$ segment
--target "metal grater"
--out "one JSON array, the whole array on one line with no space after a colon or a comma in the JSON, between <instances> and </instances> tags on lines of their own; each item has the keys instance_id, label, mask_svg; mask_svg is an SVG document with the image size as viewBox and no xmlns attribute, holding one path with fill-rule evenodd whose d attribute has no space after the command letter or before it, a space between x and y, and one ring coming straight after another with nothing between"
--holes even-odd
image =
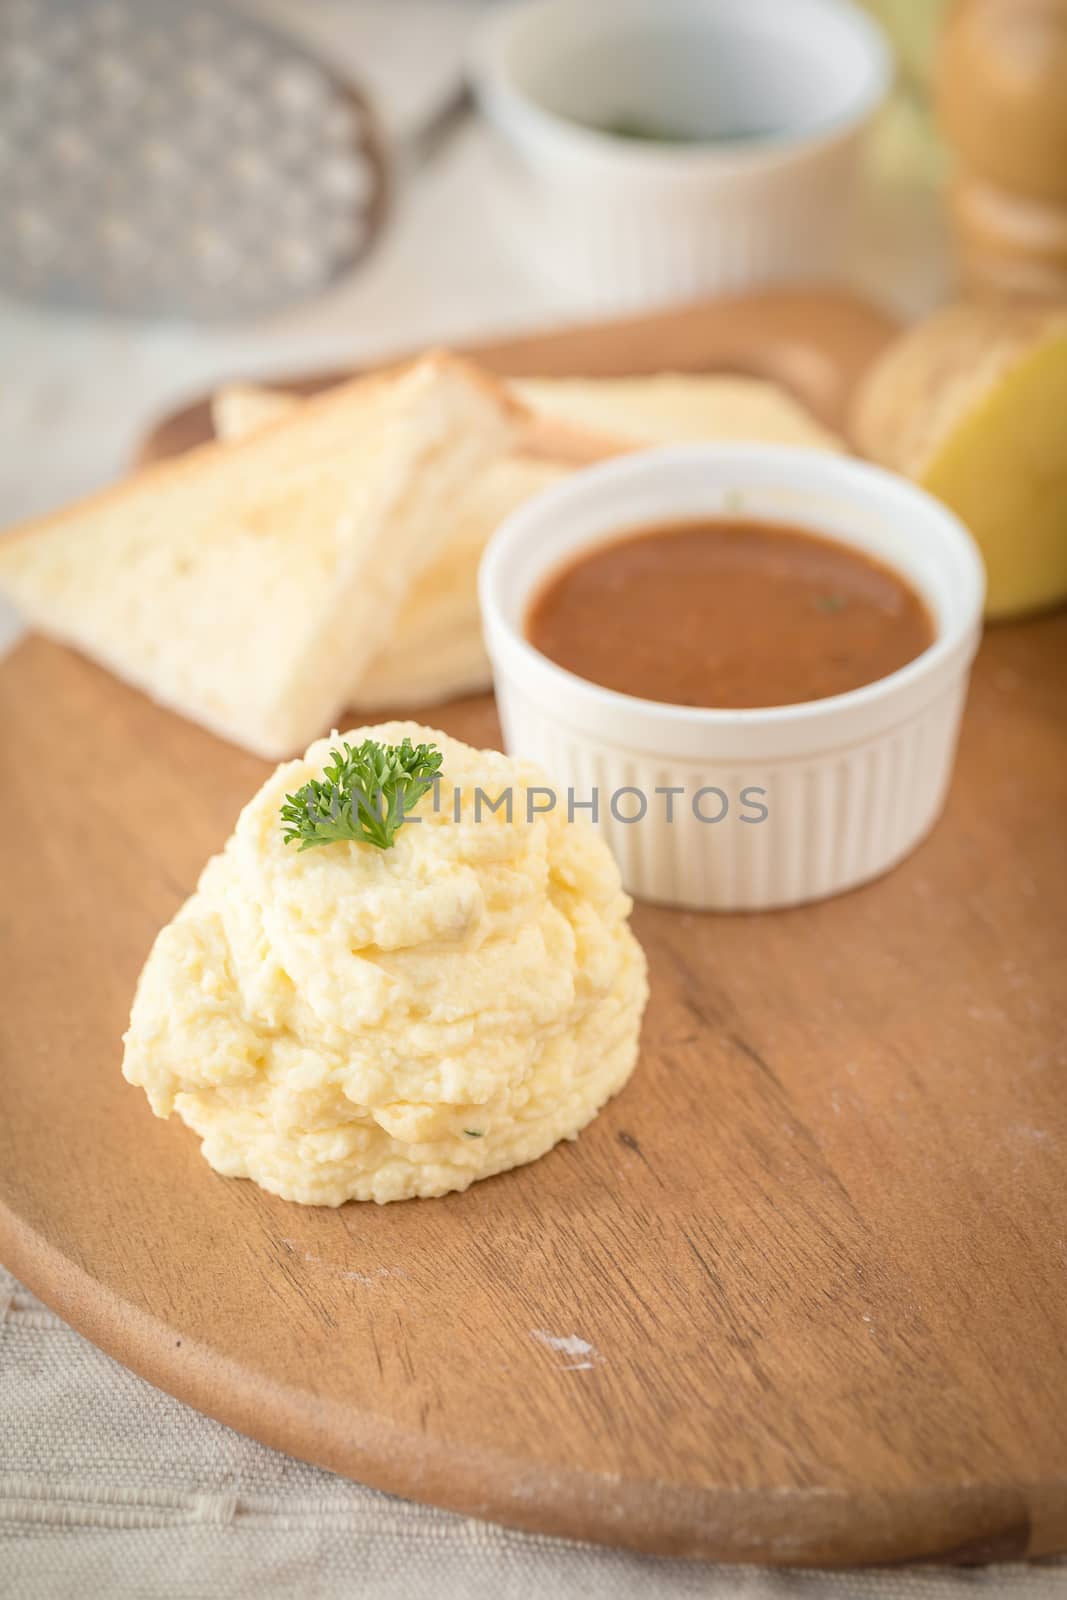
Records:
<instances>
[{"instance_id":1,"label":"metal grater","mask_svg":"<svg viewBox=\"0 0 1067 1600\"><path fill-rule=\"evenodd\" d=\"M0 288L16 295L71 306L132 314L210 319L261 314L320 290L355 263L383 219L387 169L367 97L299 45L232 6L207 0L6 0L0 7Z\"/></svg>"}]
</instances>

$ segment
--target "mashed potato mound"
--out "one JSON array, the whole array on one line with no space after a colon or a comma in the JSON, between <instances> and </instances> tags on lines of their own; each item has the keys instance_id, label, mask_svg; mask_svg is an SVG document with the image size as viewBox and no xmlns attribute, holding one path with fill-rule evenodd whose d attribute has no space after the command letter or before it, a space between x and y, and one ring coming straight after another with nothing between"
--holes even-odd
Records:
<instances>
[{"instance_id":1,"label":"mashed potato mound","mask_svg":"<svg viewBox=\"0 0 1067 1600\"><path fill-rule=\"evenodd\" d=\"M286 794L322 773L336 738L313 743L303 759L281 765L244 809L223 852L208 862L195 893L158 937L141 976L125 1041L124 1075L144 1089L157 1116L175 1112L201 1136L204 1157L222 1175L250 1177L273 1194L310 1205L437 1196L533 1159L586 1125L634 1069L647 986L644 955L626 923L630 907L609 849L585 822L567 822L565 809L527 819L526 790L546 783L539 769L406 722L348 732L347 741L434 742L443 753L439 807L426 795L387 851L347 840L302 852L283 841L279 812ZM476 788L493 799L510 788L514 816L474 809Z\"/></svg>"}]
</instances>

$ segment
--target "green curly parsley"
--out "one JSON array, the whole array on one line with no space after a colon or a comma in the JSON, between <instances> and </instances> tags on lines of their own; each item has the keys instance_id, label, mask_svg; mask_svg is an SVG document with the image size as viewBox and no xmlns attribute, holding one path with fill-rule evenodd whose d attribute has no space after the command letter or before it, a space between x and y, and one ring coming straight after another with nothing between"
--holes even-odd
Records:
<instances>
[{"instance_id":1,"label":"green curly parsley","mask_svg":"<svg viewBox=\"0 0 1067 1600\"><path fill-rule=\"evenodd\" d=\"M413 745L408 737L399 746L383 745L369 738L355 748L343 741L340 749L332 749L321 780L311 779L293 794L288 794L280 812L286 844L298 842L300 851L344 840L356 840L384 850L392 846L399 828L418 801L431 789L444 757L430 744Z\"/></svg>"}]
</instances>

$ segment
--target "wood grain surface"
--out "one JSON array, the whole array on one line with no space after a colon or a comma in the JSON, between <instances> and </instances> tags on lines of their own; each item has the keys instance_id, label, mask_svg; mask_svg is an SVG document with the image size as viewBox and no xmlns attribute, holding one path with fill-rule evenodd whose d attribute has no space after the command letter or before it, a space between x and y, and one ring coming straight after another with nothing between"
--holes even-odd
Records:
<instances>
[{"instance_id":1,"label":"wood grain surface","mask_svg":"<svg viewBox=\"0 0 1067 1600\"><path fill-rule=\"evenodd\" d=\"M57 646L29 638L0 668L0 1258L87 1336L162 1387L255 1437L382 1488L535 1530L724 1560L834 1565L927 1558L974 1561L1067 1549L1067 1049L1064 1023L1067 616L992 630L979 654L948 811L928 842L889 876L854 893L797 911L714 917L639 905L633 922L650 958L652 992L636 1076L581 1137L529 1166L441 1200L323 1211L296 1207L208 1170L189 1131L157 1121L120 1074L120 1040L137 974L158 927L174 913L267 769ZM444 729L479 745L499 738L491 700L479 697L433 714Z\"/></svg>"}]
</instances>

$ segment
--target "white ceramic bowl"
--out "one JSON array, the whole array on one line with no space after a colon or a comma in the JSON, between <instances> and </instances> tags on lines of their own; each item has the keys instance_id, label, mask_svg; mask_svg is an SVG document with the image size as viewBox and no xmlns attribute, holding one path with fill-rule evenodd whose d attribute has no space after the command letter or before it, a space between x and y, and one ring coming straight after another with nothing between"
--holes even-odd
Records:
<instances>
[{"instance_id":1,"label":"white ceramic bowl","mask_svg":"<svg viewBox=\"0 0 1067 1600\"><path fill-rule=\"evenodd\" d=\"M527 503L504 522L488 546L480 571L480 604L507 749L540 762L558 788L561 806L572 789L576 815L589 816L588 802L597 790L600 826L617 856L627 888L638 896L689 908L727 910L787 906L840 892L882 873L915 847L936 820L946 795L971 663L980 634L985 575L977 547L958 519L925 492L881 469L826 453L758 444L687 445L629 455L580 472ZM638 528L715 515L746 516L803 527L869 552L903 575L926 600L936 629L932 646L896 673L843 695L774 709L722 710L675 706L633 698L588 682L554 664L529 643L523 632L528 605L550 575L582 551ZM682 790L666 817L668 787Z\"/></svg>"},{"instance_id":2,"label":"white ceramic bowl","mask_svg":"<svg viewBox=\"0 0 1067 1600\"><path fill-rule=\"evenodd\" d=\"M885 95L891 76L889 52L877 25L847 0L569 0L524 0L492 10L476 32L470 70L475 93L509 159L513 182L501 189L501 207L523 250L546 275L602 306L629 306L789 280L815 280L838 273L860 135ZM649 142L606 132L622 118L689 137L692 142Z\"/></svg>"}]
</instances>

